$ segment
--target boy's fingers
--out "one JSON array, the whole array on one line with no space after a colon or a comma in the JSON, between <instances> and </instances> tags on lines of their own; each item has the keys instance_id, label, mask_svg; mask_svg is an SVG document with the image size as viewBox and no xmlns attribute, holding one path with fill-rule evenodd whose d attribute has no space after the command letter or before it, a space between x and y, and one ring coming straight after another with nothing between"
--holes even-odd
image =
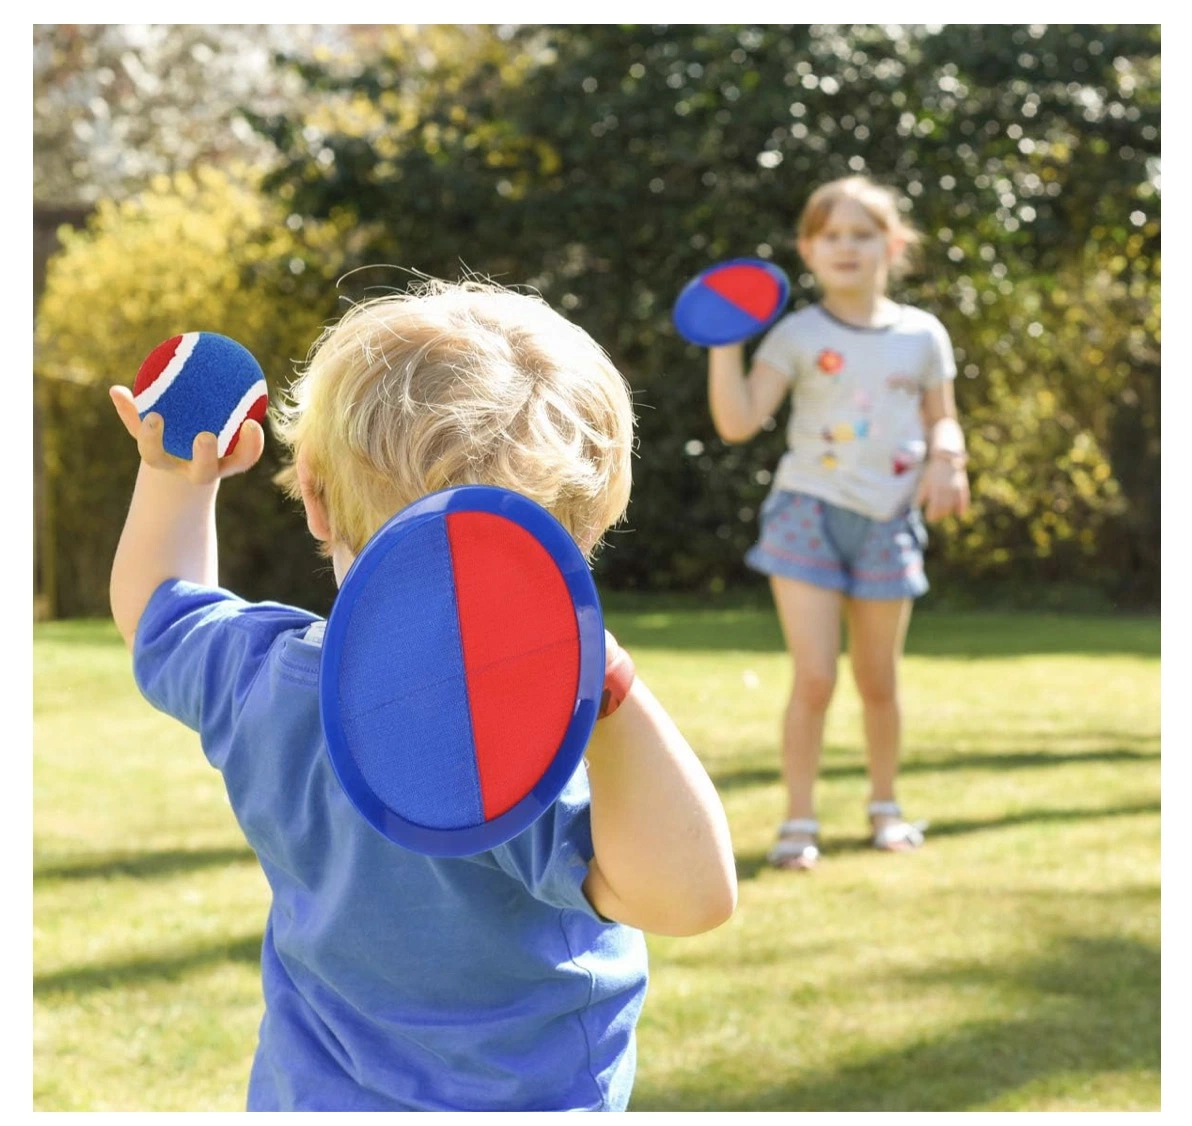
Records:
<instances>
[{"instance_id":1,"label":"boy's fingers","mask_svg":"<svg viewBox=\"0 0 1192 1126\"><path fill-rule=\"evenodd\" d=\"M168 468L171 459L163 447L164 426L161 416L151 412L142 420L135 434L140 455L143 461L155 468Z\"/></svg>"},{"instance_id":2,"label":"boy's fingers","mask_svg":"<svg viewBox=\"0 0 1192 1126\"><path fill-rule=\"evenodd\" d=\"M109 387L109 395L113 403L118 415L126 429L134 439L138 438L141 423L132 394L126 387L117 385Z\"/></svg>"},{"instance_id":3,"label":"boy's fingers","mask_svg":"<svg viewBox=\"0 0 1192 1126\"><path fill-rule=\"evenodd\" d=\"M262 427L255 420L249 419L242 425L236 446L232 453L224 458L221 463L221 473L225 476L243 472L251 468L259 460L264 448L264 435Z\"/></svg>"},{"instance_id":4,"label":"boy's fingers","mask_svg":"<svg viewBox=\"0 0 1192 1126\"><path fill-rule=\"evenodd\" d=\"M247 420L242 427L239 440L233 453L224 459L218 457L218 442L214 433L204 432L197 435L192 444L192 458L188 461L170 454L163 448L164 424L160 415L151 412L141 419L136 408L135 401L128 388L117 385L109 387L109 396L126 430L136 441L141 459L153 468L182 471L193 483L202 484L249 469L259 460L264 448L263 428L254 420Z\"/></svg>"},{"instance_id":5,"label":"boy's fingers","mask_svg":"<svg viewBox=\"0 0 1192 1126\"><path fill-rule=\"evenodd\" d=\"M199 432L192 441L192 455L189 470L189 476L194 483L203 485L219 478L218 442L215 434L208 432Z\"/></svg>"}]
</instances>

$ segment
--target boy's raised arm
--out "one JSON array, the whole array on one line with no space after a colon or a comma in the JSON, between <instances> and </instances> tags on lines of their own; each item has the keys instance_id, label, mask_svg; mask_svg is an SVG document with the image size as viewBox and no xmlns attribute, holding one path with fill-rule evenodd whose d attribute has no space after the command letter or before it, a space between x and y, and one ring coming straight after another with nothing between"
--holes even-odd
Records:
<instances>
[{"instance_id":1,"label":"boy's raised arm","mask_svg":"<svg viewBox=\"0 0 1192 1126\"><path fill-rule=\"evenodd\" d=\"M167 578L181 578L207 585L217 584L216 497L220 478L249 469L259 458L263 448L263 430L254 420L245 423L233 454L219 460L216 455L216 438L212 433L197 436L191 461L175 458L163 450L161 417L151 414L141 421L128 388L113 387L110 393L121 420L138 445L142 460L128 513L114 557L110 581L110 601L113 619L130 650L142 613L156 587Z\"/></svg>"},{"instance_id":2,"label":"boy's raised arm","mask_svg":"<svg viewBox=\"0 0 1192 1126\"><path fill-rule=\"evenodd\" d=\"M587 752L594 856L583 890L601 915L652 933L677 936L699 934L729 919L736 905L737 879L729 829L723 806L706 771L669 715L639 677L617 710L596 724Z\"/></svg>"}]
</instances>

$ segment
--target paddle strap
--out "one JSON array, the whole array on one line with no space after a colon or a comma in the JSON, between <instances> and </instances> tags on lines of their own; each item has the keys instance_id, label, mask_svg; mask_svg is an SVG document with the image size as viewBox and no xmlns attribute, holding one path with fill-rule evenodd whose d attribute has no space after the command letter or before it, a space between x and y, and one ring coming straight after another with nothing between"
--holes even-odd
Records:
<instances>
[{"instance_id":1,"label":"paddle strap","mask_svg":"<svg viewBox=\"0 0 1192 1126\"><path fill-rule=\"evenodd\" d=\"M603 718L615 712L631 689L636 673L634 662L628 653L617 642L611 633L605 630L606 672L598 719Z\"/></svg>"}]
</instances>

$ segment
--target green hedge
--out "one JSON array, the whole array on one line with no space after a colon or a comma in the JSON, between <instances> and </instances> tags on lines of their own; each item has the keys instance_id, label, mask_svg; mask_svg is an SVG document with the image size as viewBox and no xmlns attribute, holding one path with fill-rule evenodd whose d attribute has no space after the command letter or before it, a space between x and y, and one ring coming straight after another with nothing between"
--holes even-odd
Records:
<instances>
[{"instance_id":1,"label":"green hedge","mask_svg":"<svg viewBox=\"0 0 1192 1126\"><path fill-rule=\"evenodd\" d=\"M53 515L51 537L37 547L55 553L55 611L62 617L107 613L108 572L136 474L137 452L106 395L110 383L131 385L140 362L160 342L183 331L214 331L241 341L260 361L273 392L284 386L337 306L334 284L347 240L345 226L335 221L286 225L287 211L259 191L251 179L206 172L159 182L136 200L100 206L82 231L62 230L63 250L51 260L36 326L35 377L44 411L45 474ZM275 447L268 442L262 462L249 474L223 483L219 511L221 579L250 597L284 597L324 609L335 590L298 513L270 482L279 466Z\"/></svg>"},{"instance_id":2,"label":"green hedge","mask_svg":"<svg viewBox=\"0 0 1192 1126\"><path fill-rule=\"evenodd\" d=\"M796 306L815 296L791 246L794 220L809 191L822 180L860 170L905 192L926 238L922 268L894 295L936 312L951 331L961 371L957 395L972 453L973 513L934 535L929 567L938 591L1081 589L1122 605L1159 602L1159 28L1146 26L742 27L579 25L549 28L439 28L393 37L386 55L364 68L297 67L321 108L312 120L257 120L282 154L259 194L211 182L199 190L225 201L205 211L195 196L170 210L179 185L161 185L152 210L109 208L54 261L39 321L39 369L56 378L111 379L165 336L197 323L241 338L280 375L303 355L340 298L404 283L407 268L452 279L467 270L536 289L606 346L633 383L641 436L629 522L596 562L604 589L712 591L756 582L740 562L782 446L782 419L746 447L717 440L707 414L704 354L676 337L668 316L675 293L698 268L731 255L769 255L793 276ZM228 578L251 591L321 605L328 586L299 529L260 471L228 491L224 548ZM61 550L108 542L83 529L126 502L128 476L57 499ZM54 419L58 438L74 433L78 463L105 477L110 425L93 429L67 412ZM176 267L180 241L195 244L184 276ZM96 566L91 546L62 575ZM149 271L128 259L129 232ZM223 208L251 219L211 219ZM231 231L215 238L203 222Z\"/></svg>"},{"instance_id":3,"label":"green hedge","mask_svg":"<svg viewBox=\"0 0 1192 1126\"><path fill-rule=\"evenodd\" d=\"M932 571L941 583L1083 582L1118 598L1144 603L1158 598L1159 29L1153 26L733 27L599 26L492 30L487 55L473 44L463 73L448 54L413 81L415 50L400 43L378 64L345 74L306 68L305 78L330 103L373 107L350 125L299 131L292 122L261 122L286 155L270 181L301 214L325 215L346 207L376 234L362 250L361 262L398 262L450 277L461 268L533 285L610 349L632 380L640 410L641 449L630 524L602 565L611 586L715 589L744 580L741 558L782 443L781 426L744 449L728 448L714 436L707 412L703 354L675 337L668 310L683 281L711 262L744 253L771 256L795 276L795 304L814 297L791 246L794 220L810 189L823 180L861 170L904 191L927 238L922 269L897 295L938 313L953 334L961 370L958 398L973 448L974 503L971 518L936 537ZM416 92L416 113L392 91Z\"/></svg>"}]
</instances>

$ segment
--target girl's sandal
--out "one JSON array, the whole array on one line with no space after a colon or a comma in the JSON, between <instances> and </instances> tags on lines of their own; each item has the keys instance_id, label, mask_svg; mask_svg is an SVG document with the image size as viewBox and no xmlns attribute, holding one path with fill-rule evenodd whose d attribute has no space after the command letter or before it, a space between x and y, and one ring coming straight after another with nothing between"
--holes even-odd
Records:
<instances>
[{"instance_id":1,"label":"girl's sandal","mask_svg":"<svg viewBox=\"0 0 1192 1126\"><path fill-rule=\"evenodd\" d=\"M873 829L872 846L878 850L897 852L912 851L922 846L925 842L924 832L928 825L927 821L908 822L903 819L901 809L896 801L869 802L867 810L871 823L878 817L886 817L895 819Z\"/></svg>"},{"instance_id":2,"label":"girl's sandal","mask_svg":"<svg viewBox=\"0 0 1192 1126\"><path fill-rule=\"evenodd\" d=\"M775 867L788 870L809 871L815 867L819 857L819 850L815 842L820 827L817 820L806 818L796 818L785 821L779 826L778 839L767 855L768 862Z\"/></svg>"}]
</instances>

